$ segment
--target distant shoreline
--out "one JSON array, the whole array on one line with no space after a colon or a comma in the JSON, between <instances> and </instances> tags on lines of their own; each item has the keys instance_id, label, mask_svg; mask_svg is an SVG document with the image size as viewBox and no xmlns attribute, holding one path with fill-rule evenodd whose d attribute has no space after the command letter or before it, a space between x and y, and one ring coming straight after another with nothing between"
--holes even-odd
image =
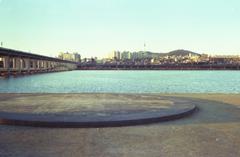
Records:
<instances>
[{"instance_id":1,"label":"distant shoreline","mask_svg":"<svg viewBox=\"0 0 240 157\"><path fill-rule=\"evenodd\" d=\"M101 64L103 65L79 65L77 69L78 70L240 70L240 65L107 65Z\"/></svg>"}]
</instances>

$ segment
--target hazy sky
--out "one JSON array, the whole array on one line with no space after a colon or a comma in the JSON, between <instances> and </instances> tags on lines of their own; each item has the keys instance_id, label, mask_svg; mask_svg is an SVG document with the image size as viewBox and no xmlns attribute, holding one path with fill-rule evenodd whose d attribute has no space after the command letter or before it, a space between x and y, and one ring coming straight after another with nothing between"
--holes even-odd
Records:
<instances>
[{"instance_id":1,"label":"hazy sky","mask_svg":"<svg viewBox=\"0 0 240 157\"><path fill-rule=\"evenodd\" d=\"M45 55L53 56L57 55L59 51L74 51L78 52L84 56L103 56L113 50L127 50L134 51L143 50L144 41L146 42L147 50L158 52L165 52L177 49L187 49L202 53L240 54L240 0L0 0L0 41L3 41L5 47L29 51Z\"/></svg>"}]
</instances>

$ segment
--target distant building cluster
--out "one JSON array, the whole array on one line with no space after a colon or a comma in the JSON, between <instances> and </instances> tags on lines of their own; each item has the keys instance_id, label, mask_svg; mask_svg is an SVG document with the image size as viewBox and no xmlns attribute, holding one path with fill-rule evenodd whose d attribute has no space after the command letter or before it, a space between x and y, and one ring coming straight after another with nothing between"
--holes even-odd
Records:
<instances>
[{"instance_id":1,"label":"distant building cluster","mask_svg":"<svg viewBox=\"0 0 240 157\"><path fill-rule=\"evenodd\" d=\"M120 61L119 60L123 61L130 60L134 60L147 59L159 57L158 56L159 53L154 53L146 51L133 52L127 51L119 52L121 51L113 51L108 54L108 58L106 59L112 60L116 60Z\"/></svg>"},{"instance_id":2,"label":"distant building cluster","mask_svg":"<svg viewBox=\"0 0 240 157\"><path fill-rule=\"evenodd\" d=\"M65 52L67 53L62 52L60 53L59 54L58 58L64 60L72 61L77 62L81 62L81 55L77 53L73 53Z\"/></svg>"},{"instance_id":3,"label":"distant building cluster","mask_svg":"<svg viewBox=\"0 0 240 157\"><path fill-rule=\"evenodd\" d=\"M183 50L176 50L168 53L156 53L148 51L140 51L136 52L124 51L123 52L117 51L113 51L107 54L109 55L103 59L98 59L97 57L85 58L81 59L81 55L77 53L67 53L69 52L59 54L58 58L65 60L73 61L78 62L84 65L110 64L113 65L171 65L192 64L196 64L207 65L212 64L216 65L227 64L240 64L240 56L237 55L233 56L229 56L225 55L221 56L217 55L215 56L211 56L207 54L199 54L191 51Z\"/></svg>"},{"instance_id":4,"label":"distant building cluster","mask_svg":"<svg viewBox=\"0 0 240 157\"><path fill-rule=\"evenodd\" d=\"M200 54L185 50L178 50L167 53L155 53L147 51L132 52L126 51L121 52L119 51L114 51L110 53L109 53L107 58L105 58L103 62L107 64L117 64L138 65L161 65L172 64L176 65L181 64L240 64L240 56L212 56L205 54Z\"/></svg>"},{"instance_id":5,"label":"distant building cluster","mask_svg":"<svg viewBox=\"0 0 240 157\"><path fill-rule=\"evenodd\" d=\"M218 55L214 56L209 56L209 63L212 64L219 64L217 65L226 64L240 64L240 56L236 55Z\"/></svg>"},{"instance_id":6,"label":"distant building cluster","mask_svg":"<svg viewBox=\"0 0 240 157\"><path fill-rule=\"evenodd\" d=\"M199 54L188 53L180 54L169 54L155 53L147 51L132 52L126 51L122 52L116 51L112 51L114 52L109 53L108 57L105 59L105 63L114 64L114 63L121 64L130 64L139 65L158 64L168 64L183 63L196 62L199 60L200 56Z\"/></svg>"}]
</instances>

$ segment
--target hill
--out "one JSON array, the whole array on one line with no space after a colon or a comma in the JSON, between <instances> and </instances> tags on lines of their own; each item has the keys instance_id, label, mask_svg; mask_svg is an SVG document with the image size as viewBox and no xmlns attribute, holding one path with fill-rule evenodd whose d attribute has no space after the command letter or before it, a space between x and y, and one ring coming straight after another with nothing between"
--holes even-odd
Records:
<instances>
[{"instance_id":1,"label":"hill","mask_svg":"<svg viewBox=\"0 0 240 157\"><path fill-rule=\"evenodd\" d=\"M196 55L200 56L200 54L190 51L186 50L173 50L175 51L168 52L167 55L172 56L186 56L190 54L192 55Z\"/></svg>"},{"instance_id":2,"label":"hill","mask_svg":"<svg viewBox=\"0 0 240 157\"><path fill-rule=\"evenodd\" d=\"M168 56L188 56L190 54L193 56L198 55L196 56L201 56L200 54L190 51L181 49L180 50L176 50L166 53L158 53L149 51L145 51L133 52L133 53L136 59L137 58L156 58Z\"/></svg>"}]
</instances>

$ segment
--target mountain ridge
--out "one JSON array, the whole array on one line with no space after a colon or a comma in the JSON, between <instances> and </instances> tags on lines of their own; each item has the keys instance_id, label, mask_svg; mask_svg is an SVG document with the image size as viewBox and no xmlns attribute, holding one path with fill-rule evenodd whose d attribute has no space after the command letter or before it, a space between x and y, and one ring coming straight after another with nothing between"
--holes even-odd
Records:
<instances>
[{"instance_id":1,"label":"mountain ridge","mask_svg":"<svg viewBox=\"0 0 240 157\"><path fill-rule=\"evenodd\" d=\"M188 56L189 54L194 55L201 56L201 54L191 51L182 49L176 49L178 50L174 50L166 53L160 53L148 51L140 51L137 53L143 53L143 54L157 57L172 56Z\"/></svg>"}]
</instances>

